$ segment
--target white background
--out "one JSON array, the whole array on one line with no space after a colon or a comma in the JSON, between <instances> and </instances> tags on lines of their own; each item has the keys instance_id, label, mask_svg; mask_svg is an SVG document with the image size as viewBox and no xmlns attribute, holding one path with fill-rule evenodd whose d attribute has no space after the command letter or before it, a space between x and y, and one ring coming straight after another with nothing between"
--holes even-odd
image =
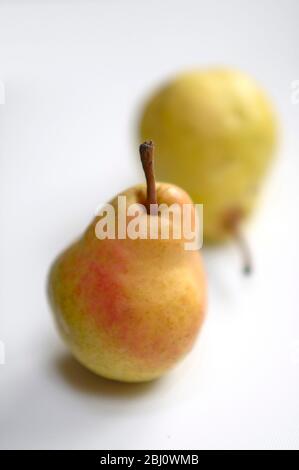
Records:
<instances>
[{"instance_id":1,"label":"white background","mask_svg":"<svg viewBox=\"0 0 299 470\"><path fill-rule=\"evenodd\" d=\"M291 103L291 82L299 77L299 5L296 0L178 1L171 0L31 1L0 1L0 78L6 85L6 104L0 106L0 293L0 339L5 343L6 361L0 368L0 448L197 448L299 448L299 317L298 299L299 257L298 245L299 145L298 140L299 106ZM222 63L240 68L259 79L275 102L282 129L279 158L267 183L260 209L247 231L254 256L255 274L249 279L241 276L239 255L234 245L203 251L209 279L209 308L205 327L193 353L163 380L147 385L126 385L105 381L87 372L70 358L54 327L45 292L47 270L56 254L86 227L98 205L129 185L142 181L143 177L137 162L136 125L140 103L151 89L162 80L183 68Z\"/></svg>"}]
</instances>

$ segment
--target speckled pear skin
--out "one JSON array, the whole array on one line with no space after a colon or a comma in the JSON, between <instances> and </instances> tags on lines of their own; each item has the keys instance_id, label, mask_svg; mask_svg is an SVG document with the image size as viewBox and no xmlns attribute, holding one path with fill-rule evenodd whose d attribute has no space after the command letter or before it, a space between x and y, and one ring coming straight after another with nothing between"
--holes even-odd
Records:
<instances>
[{"instance_id":1,"label":"speckled pear skin","mask_svg":"<svg viewBox=\"0 0 299 470\"><path fill-rule=\"evenodd\" d=\"M204 319L206 296L205 276L199 251L184 251L183 240L148 240L114 239L99 240L95 235L95 228L98 218L95 218L82 237L58 257L52 268L49 277L49 294L59 331L77 360L93 372L107 378L128 382L142 382L157 378L166 372L190 351ZM174 202L183 203L190 202L189 196L182 190L173 186L157 183L158 203L164 202L168 204ZM124 192L128 199L128 203L144 201L146 196L145 185L140 185ZM116 198L111 202L116 206Z\"/></svg>"},{"instance_id":2,"label":"speckled pear skin","mask_svg":"<svg viewBox=\"0 0 299 470\"><path fill-rule=\"evenodd\" d=\"M146 104L141 118L140 133L143 140L150 136L154 141L159 158L156 163L156 173L158 178L179 185L189 193L194 202L204 204L204 242L218 242L229 236L223 220L233 211L240 213L244 219L255 207L264 176L273 158L277 138L276 121L270 102L257 83L245 74L234 70L213 68L184 73L168 83L154 94Z\"/></svg>"}]
</instances>

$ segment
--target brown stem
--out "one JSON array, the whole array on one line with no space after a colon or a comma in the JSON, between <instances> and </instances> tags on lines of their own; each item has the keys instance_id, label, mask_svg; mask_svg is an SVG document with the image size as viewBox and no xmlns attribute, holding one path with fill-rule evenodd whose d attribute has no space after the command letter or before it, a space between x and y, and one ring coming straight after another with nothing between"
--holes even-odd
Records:
<instances>
[{"instance_id":1,"label":"brown stem","mask_svg":"<svg viewBox=\"0 0 299 470\"><path fill-rule=\"evenodd\" d=\"M248 244L247 244L246 240L240 230L240 224L243 218L244 214L240 209L237 208L227 213L224 222L224 226L227 231L234 237L239 246L243 259L243 273L249 275L252 271L252 259Z\"/></svg>"},{"instance_id":2,"label":"brown stem","mask_svg":"<svg viewBox=\"0 0 299 470\"><path fill-rule=\"evenodd\" d=\"M244 274L248 275L252 273L252 259L248 244L242 233L240 231L238 226L234 231L234 233L235 239L239 246L243 257L243 272Z\"/></svg>"},{"instance_id":3,"label":"brown stem","mask_svg":"<svg viewBox=\"0 0 299 470\"><path fill-rule=\"evenodd\" d=\"M157 215L157 197L155 180L154 171L154 146L152 141L148 141L150 142L145 142L140 145L139 150L141 160L146 179L147 187L147 199L146 203L147 213L151 215Z\"/></svg>"}]
</instances>

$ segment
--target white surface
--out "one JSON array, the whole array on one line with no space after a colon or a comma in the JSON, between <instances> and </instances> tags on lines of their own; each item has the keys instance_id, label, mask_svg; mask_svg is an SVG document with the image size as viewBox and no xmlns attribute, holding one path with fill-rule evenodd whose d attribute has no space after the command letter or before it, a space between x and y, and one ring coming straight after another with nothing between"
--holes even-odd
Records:
<instances>
[{"instance_id":1,"label":"white surface","mask_svg":"<svg viewBox=\"0 0 299 470\"><path fill-rule=\"evenodd\" d=\"M6 85L6 104L0 106L0 207L1 215L0 274L0 339L5 343L6 365L0 365L0 448L188 448L299 448L299 332L298 289L299 267L298 235L299 172L298 143L299 105L291 105L291 82L299 78L298 31L299 4L296 0L172 1L33 1L1 1L0 6L0 78ZM134 127L138 106L144 96L157 82L183 67L218 63L234 65L256 76L274 98L281 120L284 136L279 161L269 182L264 202L248 233L255 259L256 272L249 280L240 276L238 254L233 246L205 252L209 283L209 310L204 330L196 348L184 363L162 380L150 385L130 386L107 382L90 374L70 359L54 328L45 293L45 281L49 265L58 252L85 228L98 204L126 186L143 178L136 162Z\"/></svg>"}]
</instances>

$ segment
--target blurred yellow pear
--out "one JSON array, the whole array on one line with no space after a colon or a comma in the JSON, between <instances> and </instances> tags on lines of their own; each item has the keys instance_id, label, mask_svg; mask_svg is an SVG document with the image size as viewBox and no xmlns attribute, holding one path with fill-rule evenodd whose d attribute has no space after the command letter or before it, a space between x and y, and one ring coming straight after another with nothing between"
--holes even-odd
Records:
<instances>
[{"instance_id":1,"label":"blurred yellow pear","mask_svg":"<svg viewBox=\"0 0 299 470\"><path fill-rule=\"evenodd\" d=\"M184 73L176 77L155 93L145 106L140 123L140 133L143 139L153 138L159 155L156 165L157 176L161 180L176 184L187 190L194 202L204 204L204 241L219 241L230 235L233 225L239 222L249 214L255 205L262 181L270 163L273 158L276 141L276 121L271 104L264 92L254 80L245 74L238 71L222 68L212 68Z\"/></svg>"}]
</instances>

